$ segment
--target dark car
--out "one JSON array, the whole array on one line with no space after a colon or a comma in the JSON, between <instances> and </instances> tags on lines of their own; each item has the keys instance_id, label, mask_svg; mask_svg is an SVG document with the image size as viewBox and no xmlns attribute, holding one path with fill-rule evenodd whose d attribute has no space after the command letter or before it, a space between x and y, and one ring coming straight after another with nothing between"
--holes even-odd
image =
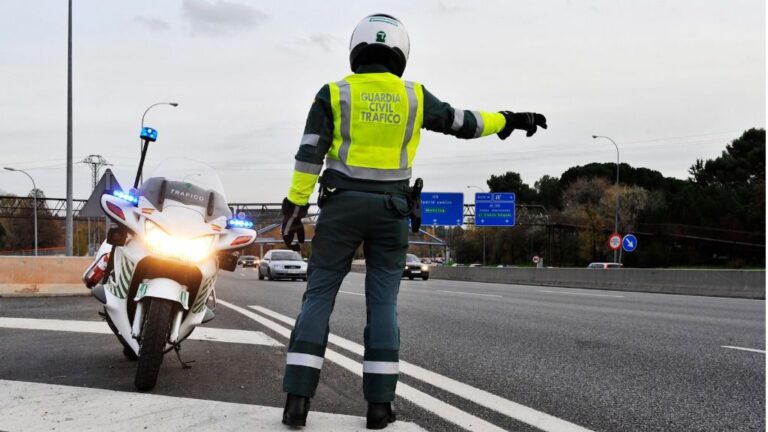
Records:
<instances>
[{"instance_id":1,"label":"dark car","mask_svg":"<svg viewBox=\"0 0 768 432\"><path fill-rule=\"evenodd\" d=\"M243 267L257 267L259 264L259 259L255 256L242 256L239 261L239 262L242 266Z\"/></svg>"},{"instance_id":2,"label":"dark car","mask_svg":"<svg viewBox=\"0 0 768 432\"><path fill-rule=\"evenodd\" d=\"M407 277L412 280L417 277L421 277L424 281L429 279L429 267L421 262L418 257L412 254L406 254L406 262L402 277Z\"/></svg>"}]
</instances>

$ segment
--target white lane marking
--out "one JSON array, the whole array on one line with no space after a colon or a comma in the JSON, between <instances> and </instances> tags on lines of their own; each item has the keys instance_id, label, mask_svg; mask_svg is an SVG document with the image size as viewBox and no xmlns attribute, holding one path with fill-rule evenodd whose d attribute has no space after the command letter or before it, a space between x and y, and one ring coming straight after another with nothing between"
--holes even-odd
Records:
<instances>
[{"instance_id":1,"label":"white lane marking","mask_svg":"<svg viewBox=\"0 0 768 432\"><path fill-rule=\"evenodd\" d=\"M188 339L192 340L196 340L220 342L249 344L271 346L283 346L283 344L261 332L235 329L209 328L207 327L197 327Z\"/></svg>"},{"instance_id":2,"label":"white lane marking","mask_svg":"<svg viewBox=\"0 0 768 432\"><path fill-rule=\"evenodd\" d=\"M493 410L520 421L548 432L588 432L590 430L569 422L471 386L404 361L400 360L400 373L411 376L424 382L452 393L477 404ZM354 342L329 333L329 342L353 353L362 356L364 352L364 347ZM266 308L259 306L248 306L259 312L292 326L295 324L295 320ZM398 384L398 388L403 384Z\"/></svg>"},{"instance_id":3,"label":"white lane marking","mask_svg":"<svg viewBox=\"0 0 768 432\"><path fill-rule=\"evenodd\" d=\"M751 348L747 348L734 346L721 346L722 348L738 350L753 352L761 353L765 354L767 352L764 350L760 350Z\"/></svg>"},{"instance_id":4,"label":"white lane marking","mask_svg":"<svg viewBox=\"0 0 768 432\"><path fill-rule=\"evenodd\" d=\"M339 292L347 294L355 295L360 296L364 296L366 295L362 293L358 293L349 291L340 290Z\"/></svg>"},{"instance_id":5,"label":"white lane marking","mask_svg":"<svg viewBox=\"0 0 768 432\"><path fill-rule=\"evenodd\" d=\"M499 295L485 294L478 293L464 292L458 291L440 290L436 290L434 291L453 294L467 295L471 295L489 297L496 297L501 298L503 297Z\"/></svg>"},{"instance_id":6,"label":"white lane marking","mask_svg":"<svg viewBox=\"0 0 768 432\"><path fill-rule=\"evenodd\" d=\"M45 319L14 318L0 317L0 328L74 332L104 334L112 334L107 324L101 321L88 321ZM273 346L283 346L283 344L261 332L232 329L197 327L188 340L195 340Z\"/></svg>"},{"instance_id":7,"label":"white lane marking","mask_svg":"<svg viewBox=\"0 0 768 432\"><path fill-rule=\"evenodd\" d=\"M484 420L459 409L421 391L402 383L398 383L396 394L449 421L467 430L482 432L486 431L497 432L502 432L502 429ZM276 332L286 338L290 338L291 330L276 323L264 317L246 309L222 300L218 300L219 304L230 308ZM362 364L331 349L326 349L325 356L326 360L332 362L357 375L362 376Z\"/></svg>"},{"instance_id":8,"label":"white lane marking","mask_svg":"<svg viewBox=\"0 0 768 432\"><path fill-rule=\"evenodd\" d=\"M276 431L288 430L281 422L283 408L226 402L157 395L147 393L127 392L60 385L0 380L0 430L31 430L100 431L107 430L116 432L190 430L241 431L245 430ZM313 411L310 416L311 430L324 432L364 430L365 419L360 417L319 412ZM399 421L388 426L387 430L406 432L417 432L425 430L415 424Z\"/></svg>"},{"instance_id":9,"label":"white lane marking","mask_svg":"<svg viewBox=\"0 0 768 432\"><path fill-rule=\"evenodd\" d=\"M539 292L546 293L550 293L570 295L594 296L599 297L609 297L622 298L625 296L621 295L615 295L599 294L583 293L569 292L561 291L539 290L537 291Z\"/></svg>"}]
</instances>

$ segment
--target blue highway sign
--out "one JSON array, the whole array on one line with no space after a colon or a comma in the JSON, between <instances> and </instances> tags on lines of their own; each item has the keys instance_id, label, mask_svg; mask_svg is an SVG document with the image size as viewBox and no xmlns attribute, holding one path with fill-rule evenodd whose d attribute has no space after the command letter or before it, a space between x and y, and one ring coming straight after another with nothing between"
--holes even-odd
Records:
<instances>
[{"instance_id":1,"label":"blue highway sign","mask_svg":"<svg viewBox=\"0 0 768 432\"><path fill-rule=\"evenodd\" d=\"M623 237L622 246L623 250L627 252L632 252L637 249L638 243L637 238L632 234L627 234Z\"/></svg>"},{"instance_id":2,"label":"blue highway sign","mask_svg":"<svg viewBox=\"0 0 768 432\"><path fill-rule=\"evenodd\" d=\"M462 225L463 221L464 199L463 193L422 192L421 196L422 216L422 225L429 225L452 226Z\"/></svg>"},{"instance_id":3,"label":"blue highway sign","mask_svg":"<svg viewBox=\"0 0 768 432\"><path fill-rule=\"evenodd\" d=\"M475 226L515 226L515 193L475 193Z\"/></svg>"}]
</instances>

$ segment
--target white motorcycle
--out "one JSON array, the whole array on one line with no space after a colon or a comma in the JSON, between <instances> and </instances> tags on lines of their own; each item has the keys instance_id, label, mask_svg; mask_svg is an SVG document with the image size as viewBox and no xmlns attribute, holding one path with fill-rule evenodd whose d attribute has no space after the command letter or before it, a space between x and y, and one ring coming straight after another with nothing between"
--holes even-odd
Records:
<instances>
[{"instance_id":1,"label":"white motorcycle","mask_svg":"<svg viewBox=\"0 0 768 432\"><path fill-rule=\"evenodd\" d=\"M134 383L139 391L150 391L155 385L164 354L174 350L182 366L189 367L179 356L180 343L191 334L195 327L215 318L212 309L208 307L209 300L215 305L215 281L219 269L233 271L237 264L237 256L232 252L252 244L256 238L253 223L242 218L233 219L219 179L214 170L204 164L186 159L167 159L139 188L126 192L117 190L102 196L101 203L104 210L114 223L94 262L85 273L84 281L93 287L92 294L104 304L104 316L109 326L123 346L123 355L138 362ZM148 143L146 139L141 161L134 186L138 184Z\"/></svg>"}]
</instances>

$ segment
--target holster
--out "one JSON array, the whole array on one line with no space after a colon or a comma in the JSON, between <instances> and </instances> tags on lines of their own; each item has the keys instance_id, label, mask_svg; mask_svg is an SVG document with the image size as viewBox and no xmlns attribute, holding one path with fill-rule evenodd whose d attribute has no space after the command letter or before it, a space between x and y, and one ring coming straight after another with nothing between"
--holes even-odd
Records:
<instances>
[{"instance_id":1,"label":"holster","mask_svg":"<svg viewBox=\"0 0 768 432\"><path fill-rule=\"evenodd\" d=\"M423 181L421 178L417 178L414 183L414 185L410 188L410 192L408 196L410 210L409 215L412 233L418 233L421 225L421 194L423 187Z\"/></svg>"},{"instance_id":2,"label":"holster","mask_svg":"<svg viewBox=\"0 0 768 432\"><path fill-rule=\"evenodd\" d=\"M328 198L330 197L331 193L322 183L320 183L319 188L318 195L317 204L320 209L322 209Z\"/></svg>"}]
</instances>

